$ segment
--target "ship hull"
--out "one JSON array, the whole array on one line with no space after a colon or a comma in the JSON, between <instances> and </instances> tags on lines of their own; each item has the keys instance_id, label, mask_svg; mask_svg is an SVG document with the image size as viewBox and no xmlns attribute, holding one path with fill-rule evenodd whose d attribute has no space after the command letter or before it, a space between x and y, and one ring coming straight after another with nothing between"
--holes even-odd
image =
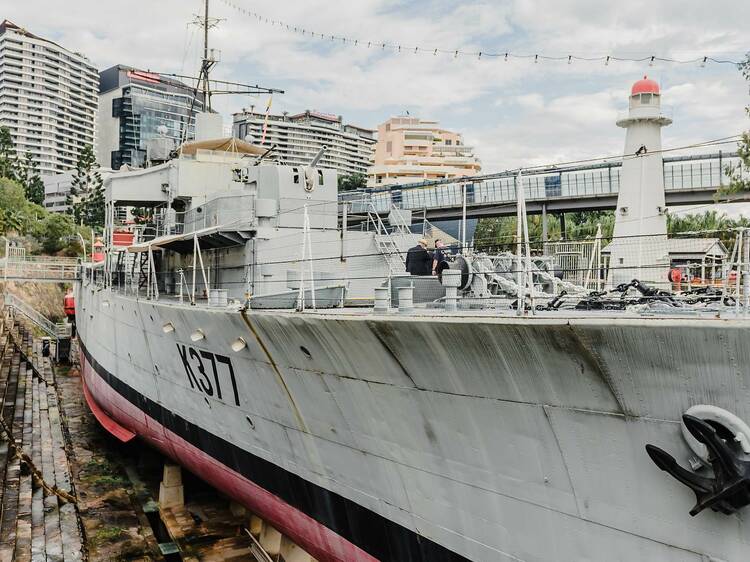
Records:
<instances>
[{"instance_id":1,"label":"ship hull","mask_svg":"<svg viewBox=\"0 0 750 562\"><path fill-rule=\"evenodd\" d=\"M101 367L88 353L82 344L80 359L87 400L92 408L103 408L121 424L129 429L161 452L261 516L281 532L299 544L307 545L309 552L319 560L366 562L373 562L375 559L339 535L231 468L232 462L226 457L241 454L228 443L203 431L198 427L162 408L117 379ZM271 470L271 478L282 479L290 477L283 470ZM172 421L167 425L162 424L165 419ZM216 451L213 457L207 450Z\"/></svg>"},{"instance_id":2,"label":"ship hull","mask_svg":"<svg viewBox=\"0 0 750 562\"><path fill-rule=\"evenodd\" d=\"M690 320L624 319L614 320L385 317L337 314L245 313L136 300L84 287L77 299L85 381L93 399L109 416L273 524L321 560L522 560L526 561L595 560L742 560L749 548L750 526L744 513L729 517L709 512L690 519L691 493L653 466L642 448L649 442L688 456L680 436L679 417L691 404L706 403L726 408L746 419L749 414L748 323L723 321L699 325ZM240 337L245 347L233 349Z\"/></svg>"}]
</instances>

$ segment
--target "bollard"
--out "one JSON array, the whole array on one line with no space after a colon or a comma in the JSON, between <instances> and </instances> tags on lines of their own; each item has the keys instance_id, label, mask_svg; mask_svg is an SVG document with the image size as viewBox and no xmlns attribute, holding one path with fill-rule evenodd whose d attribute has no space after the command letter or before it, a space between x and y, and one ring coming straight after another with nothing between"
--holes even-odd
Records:
<instances>
[{"instance_id":1,"label":"bollard","mask_svg":"<svg viewBox=\"0 0 750 562\"><path fill-rule=\"evenodd\" d=\"M398 307L399 313L409 313L413 311L413 285L408 287L401 287L398 289L399 299Z\"/></svg>"},{"instance_id":2,"label":"bollard","mask_svg":"<svg viewBox=\"0 0 750 562\"><path fill-rule=\"evenodd\" d=\"M389 308L389 293L390 291L388 287L378 287L374 289L374 312L381 313L387 312Z\"/></svg>"},{"instance_id":3,"label":"bollard","mask_svg":"<svg viewBox=\"0 0 750 562\"><path fill-rule=\"evenodd\" d=\"M454 312L457 310L458 292L458 288L461 282L461 271L454 269L444 269L441 275L442 279L441 280L442 284L445 288L446 293L445 298L445 308L446 312Z\"/></svg>"}]
</instances>

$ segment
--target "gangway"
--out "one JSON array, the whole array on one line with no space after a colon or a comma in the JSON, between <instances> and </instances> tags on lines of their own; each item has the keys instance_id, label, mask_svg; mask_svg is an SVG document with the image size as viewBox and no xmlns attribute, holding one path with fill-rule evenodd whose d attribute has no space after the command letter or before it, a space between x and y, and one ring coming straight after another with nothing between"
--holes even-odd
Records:
<instances>
[{"instance_id":1,"label":"gangway","mask_svg":"<svg viewBox=\"0 0 750 562\"><path fill-rule=\"evenodd\" d=\"M72 335L72 325L64 322L58 323L53 322L22 299L10 293L6 293L4 297L5 308L24 315L28 319L41 330L51 338L55 340L56 346L56 361L67 360L70 352L70 343Z\"/></svg>"}]
</instances>

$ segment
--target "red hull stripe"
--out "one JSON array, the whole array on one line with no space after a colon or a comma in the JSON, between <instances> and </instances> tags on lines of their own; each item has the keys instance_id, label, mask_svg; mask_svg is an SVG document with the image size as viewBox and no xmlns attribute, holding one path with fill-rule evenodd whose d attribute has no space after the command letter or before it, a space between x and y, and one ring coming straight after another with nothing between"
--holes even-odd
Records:
<instances>
[{"instance_id":1,"label":"red hull stripe","mask_svg":"<svg viewBox=\"0 0 750 562\"><path fill-rule=\"evenodd\" d=\"M84 377L83 382L83 391L85 399L92 413L99 423L111 434L124 443L128 442L134 438L136 434L116 422L101 409L91 395Z\"/></svg>"},{"instance_id":2,"label":"red hull stripe","mask_svg":"<svg viewBox=\"0 0 750 562\"><path fill-rule=\"evenodd\" d=\"M128 428L205 480L245 505L305 549L321 562L373 562L378 560L405 562L463 562L467 559L424 537L354 502L250 453L171 412L126 384L98 364L79 339L84 380L99 408L121 425Z\"/></svg>"}]
</instances>

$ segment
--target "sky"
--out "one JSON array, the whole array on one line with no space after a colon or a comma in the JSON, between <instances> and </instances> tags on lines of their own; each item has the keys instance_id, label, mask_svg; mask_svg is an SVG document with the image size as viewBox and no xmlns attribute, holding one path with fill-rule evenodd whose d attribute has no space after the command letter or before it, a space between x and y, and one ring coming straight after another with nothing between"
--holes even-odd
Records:
<instances>
[{"instance_id":1,"label":"sky","mask_svg":"<svg viewBox=\"0 0 750 562\"><path fill-rule=\"evenodd\" d=\"M578 0L410 1L382 0L230 0L238 5L272 19L327 35L347 36L359 40L357 45L296 34L249 17L220 0L211 0L211 15L221 19L210 35L210 44L222 53L212 77L286 90L273 98L273 112L311 109L343 116L344 121L373 129L389 117L409 111L410 115L439 121L443 127L461 132L482 161L484 172L621 154L625 132L614 125L618 113L626 109L630 85L645 74L661 83L663 104L671 111L675 123L663 130L663 147L677 147L736 134L750 127L744 108L750 101L747 83L734 65L610 62L555 62L436 54L435 49L558 55L695 58L742 60L750 47L747 31L750 2L677 0L627 1ZM202 38L200 29L188 24L202 9L203 0L131 0L125 3L100 0L0 0L0 16L87 56L100 69L119 63L160 72L197 73ZM268 97L218 96L215 105L230 125L232 112L251 107L265 109ZM401 44L403 49L367 47L367 42Z\"/></svg>"}]
</instances>

